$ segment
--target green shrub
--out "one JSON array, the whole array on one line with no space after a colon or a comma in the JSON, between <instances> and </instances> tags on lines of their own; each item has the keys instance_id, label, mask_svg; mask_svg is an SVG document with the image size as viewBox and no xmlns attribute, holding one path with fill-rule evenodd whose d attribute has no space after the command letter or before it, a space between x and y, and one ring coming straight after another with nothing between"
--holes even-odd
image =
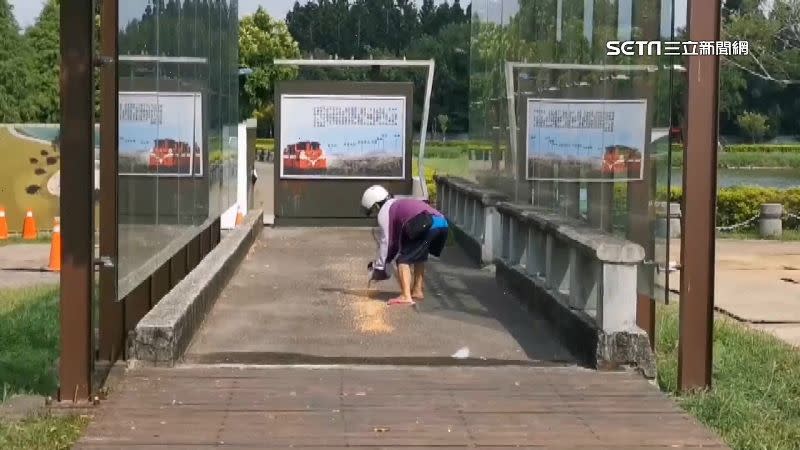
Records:
<instances>
[{"instance_id":1,"label":"green shrub","mask_svg":"<svg viewBox=\"0 0 800 450\"><path fill-rule=\"evenodd\" d=\"M682 190L679 188L674 188L669 191L669 202L678 202L682 201ZM668 192L666 187L659 187L656 193L655 200L661 202L667 201L667 194Z\"/></svg>"},{"instance_id":2,"label":"green shrub","mask_svg":"<svg viewBox=\"0 0 800 450\"><path fill-rule=\"evenodd\" d=\"M256 139L256 151L260 153L261 152L274 152L275 148L275 139Z\"/></svg>"},{"instance_id":3,"label":"green shrub","mask_svg":"<svg viewBox=\"0 0 800 450\"><path fill-rule=\"evenodd\" d=\"M488 141L457 140L447 141L442 142L438 140L434 140L430 139L426 139L426 149L432 146L443 147L458 147L481 148L492 149L492 143ZM414 142L415 147L419 145L419 142Z\"/></svg>"},{"instance_id":4,"label":"green shrub","mask_svg":"<svg viewBox=\"0 0 800 450\"><path fill-rule=\"evenodd\" d=\"M449 146L426 146L425 153L425 158L446 159L454 159L467 158L469 155L469 149L465 147ZM415 152L418 157L419 152L418 147Z\"/></svg>"},{"instance_id":5,"label":"green shrub","mask_svg":"<svg viewBox=\"0 0 800 450\"><path fill-rule=\"evenodd\" d=\"M759 214L761 203L778 203L783 204L785 211L793 213L800 211L800 188L790 189L777 189L758 187L733 187L720 189L717 196L717 226L727 226L743 222ZM682 191L674 188L671 193L671 201L682 202ZM656 196L657 200L662 201L666 198L666 190L662 188Z\"/></svg>"},{"instance_id":6,"label":"green shrub","mask_svg":"<svg viewBox=\"0 0 800 450\"><path fill-rule=\"evenodd\" d=\"M724 150L727 153L800 153L800 145L791 144L787 145L763 144L739 144L735 145L730 145L725 147Z\"/></svg>"},{"instance_id":7,"label":"green shrub","mask_svg":"<svg viewBox=\"0 0 800 450\"><path fill-rule=\"evenodd\" d=\"M439 143L431 145L426 145L425 154L425 158L448 159L470 158L470 151L483 152L491 152L493 151L491 146L480 146L458 145L441 145ZM415 157L419 155L419 148L415 146L414 153Z\"/></svg>"},{"instance_id":8,"label":"green shrub","mask_svg":"<svg viewBox=\"0 0 800 450\"><path fill-rule=\"evenodd\" d=\"M425 179L431 205L436 205L437 193L437 186L434 178L437 172L433 169L425 167Z\"/></svg>"},{"instance_id":9,"label":"green shrub","mask_svg":"<svg viewBox=\"0 0 800 450\"><path fill-rule=\"evenodd\" d=\"M430 203L435 205L436 199L437 187L434 179L437 173L435 169L429 167L425 167L425 180L429 196ZM419 173L418 166L414 163L412 171L412 176L417 178Z\"/></svg>"},{"instance_id":10,"label":"green shrub","mask_svg":"<svg viewBox=\"0 0 800 450\"><path fill-rule=\"evenodd\" d=\"M800 144L734 144L723 146L723 153L800 153ZM673 143L671 146L673 154L684 151L684 145L680 143Z\"/></svg>"}]
</instances>

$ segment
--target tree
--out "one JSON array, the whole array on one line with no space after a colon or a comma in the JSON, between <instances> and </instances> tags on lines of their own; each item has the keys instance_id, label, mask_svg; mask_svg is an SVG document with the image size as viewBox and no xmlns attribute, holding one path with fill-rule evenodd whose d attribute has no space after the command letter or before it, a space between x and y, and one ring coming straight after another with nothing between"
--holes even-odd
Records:
<instances>
[{"instance_id":1,"label":"tree","mask_svg":"<svg viewBox=\"0 0 800 450\"><path fill-rule=\"evenodd\" d=\"M436 7L433 0L423 0L423 2L419 12L419 16L421 27L423 32L430 35L435 34L436 11Z\"/></svg>"},{"instance_id":2,"label":"tree","mask_svg":"<svg viewBox=\"0 0 800 450\"><path fill-rule=\"evenodd\" d=\"M300 51L297 43L289 32L285 22L272 19L263 8L259 7L255 13L242 19L240 23L239 40L239 62L241 67L249 68L253 71L243 84L240 94L240 111L242 118L252 117L258 115L264 120L271 123L271 114L273 102L273 90L275 81L291 79L297 77L297 69L283 66L277 66L273 64L275 59L300 58Z\"/></svg>"},{"instance_id":3,"label":"tree","mask_svg":"<svg viewBox=\"0 0 800 450\"><path fill-rule=\"evenodd\" d=\"M27 100L37 121L47 123L58 123L60 119L60 28L59 20L60 0L48 0L36 21L25 33L25 39L30 48L31 54L30 65L27 75L32 87Z\"/></svg>"},{"instance_id":4,"label":"tree","mask_svg":"<svg viewBox=\"0 0 800 450\"><path fill-rule=\"evenodd\" d=\"M769 130L768 117L762 114L746 111L737 118L737 123L742 131L748 136L751 137L753 143L762 138Z\"/></svg>"},{"instance_id":5,"label":"tree","mask_svg":"<svg viewBox=\"0 0 800 450\"><path fill-rule=\"evenodd\" d=\"M445 114L440 114L437 116L437 120L440 128L442 132L442 141L445 142L446 140L446 136L448 129L450 121L449 117Z\"/></svg>"},{"instance_id":6,"label":"tree","mask_svg":"<svg viewBox=\"0 0 800 450\"><path fill-rule=\"evenodd\" d=\"M433 59L437 62L431 101L431 110L435 113L447 114L452 131L467 131L469 124L468 109L469 111L470 81L469 67L470 63L470 25L466 23L448 25L435 36L429 36L425 35L415 41L408 50L408 57L414 59ZM420 101L423 96L416 96Z\"/></svg>"},{"instance_id":7,"label":"tree","mask_svg":"<svg viewBox=\"0 0 800 450\"><path fill-rule=\"evenodd\" d=\"M25 121L31 119L31 112L27 98L29 90L26 70L27 58L31 53L25 48L25 42L20 35L20 30L7 0L0 0L0 122L5 123Z\"/></svg>"}]
</instances>

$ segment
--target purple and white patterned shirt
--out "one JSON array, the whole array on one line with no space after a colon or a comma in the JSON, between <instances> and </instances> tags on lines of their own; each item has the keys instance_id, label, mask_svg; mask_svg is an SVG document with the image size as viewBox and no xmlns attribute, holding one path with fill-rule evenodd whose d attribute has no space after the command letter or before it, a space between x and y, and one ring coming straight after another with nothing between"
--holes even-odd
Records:
<instances>
[{"instance_id":1,"label":"purple and white patterned shirt","mask_svg":"<svg viewBox=\"0 0 800 450\"><path fill-rule=\"evenodd\" d=\"M440 212L433 208L422 200L405 199L391 199L386 202L380 210L377 218L381 233L377 260L374 263L374 268L378 270L386 270L388 266L396 256L400 249L402 231L406 223L411 219L423 212L427 212L434 216L444 216Z\"/></svg>"}]
</instances>

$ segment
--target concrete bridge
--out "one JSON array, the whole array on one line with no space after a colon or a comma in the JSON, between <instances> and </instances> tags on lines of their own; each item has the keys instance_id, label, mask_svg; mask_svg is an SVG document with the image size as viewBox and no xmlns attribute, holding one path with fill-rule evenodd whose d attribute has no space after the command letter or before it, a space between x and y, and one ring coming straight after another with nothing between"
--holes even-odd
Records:
<instances>
[{"instance_id":1,"label":"concrete bridge","mask_svg":"<svg viewBox=\"0 0 800 450\"><path fill-rule=\"evenodd\" d=\"M373 230L366 228L262 228L262 214L251 214L243 227L229 233L206 259L141 320L129 338L130 365L124 376L110 378L110 395L77 448L400 448L534 447L557 448L627 448L724 447L712 433L695 423L651 383L655 365L647 334L635 326L637 269L645 254L638 245L576 225L531 207L507 202L503 196L458 179L439 178L439 207L457 228L441 259L430 263L425 299L414 308L385 306L396 287L394 280L367 287L366 263L375 255Z\"/></svg>"}]
</instances>

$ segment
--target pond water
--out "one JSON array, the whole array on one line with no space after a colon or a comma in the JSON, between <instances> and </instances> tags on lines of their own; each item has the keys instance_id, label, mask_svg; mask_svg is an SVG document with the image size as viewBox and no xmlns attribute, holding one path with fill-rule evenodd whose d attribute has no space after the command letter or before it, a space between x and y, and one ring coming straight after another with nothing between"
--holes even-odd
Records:
<instances>
[{"instance_id":1,"label":"pond water","mask_svg":"<svg viewBox=\"0 0 800 450\"><path fill-rule=\"evenodd\" d=\"M719 169L718 174L718 185L720 188L736 186L752 186L787 189L788 188L800 188L800 169ZM672 186L680 187L682 183L682 169L678 168L672 170L671 182ZM658 182L661 187L666 184L665 176Z\"/></svg>"}]
</instances>

